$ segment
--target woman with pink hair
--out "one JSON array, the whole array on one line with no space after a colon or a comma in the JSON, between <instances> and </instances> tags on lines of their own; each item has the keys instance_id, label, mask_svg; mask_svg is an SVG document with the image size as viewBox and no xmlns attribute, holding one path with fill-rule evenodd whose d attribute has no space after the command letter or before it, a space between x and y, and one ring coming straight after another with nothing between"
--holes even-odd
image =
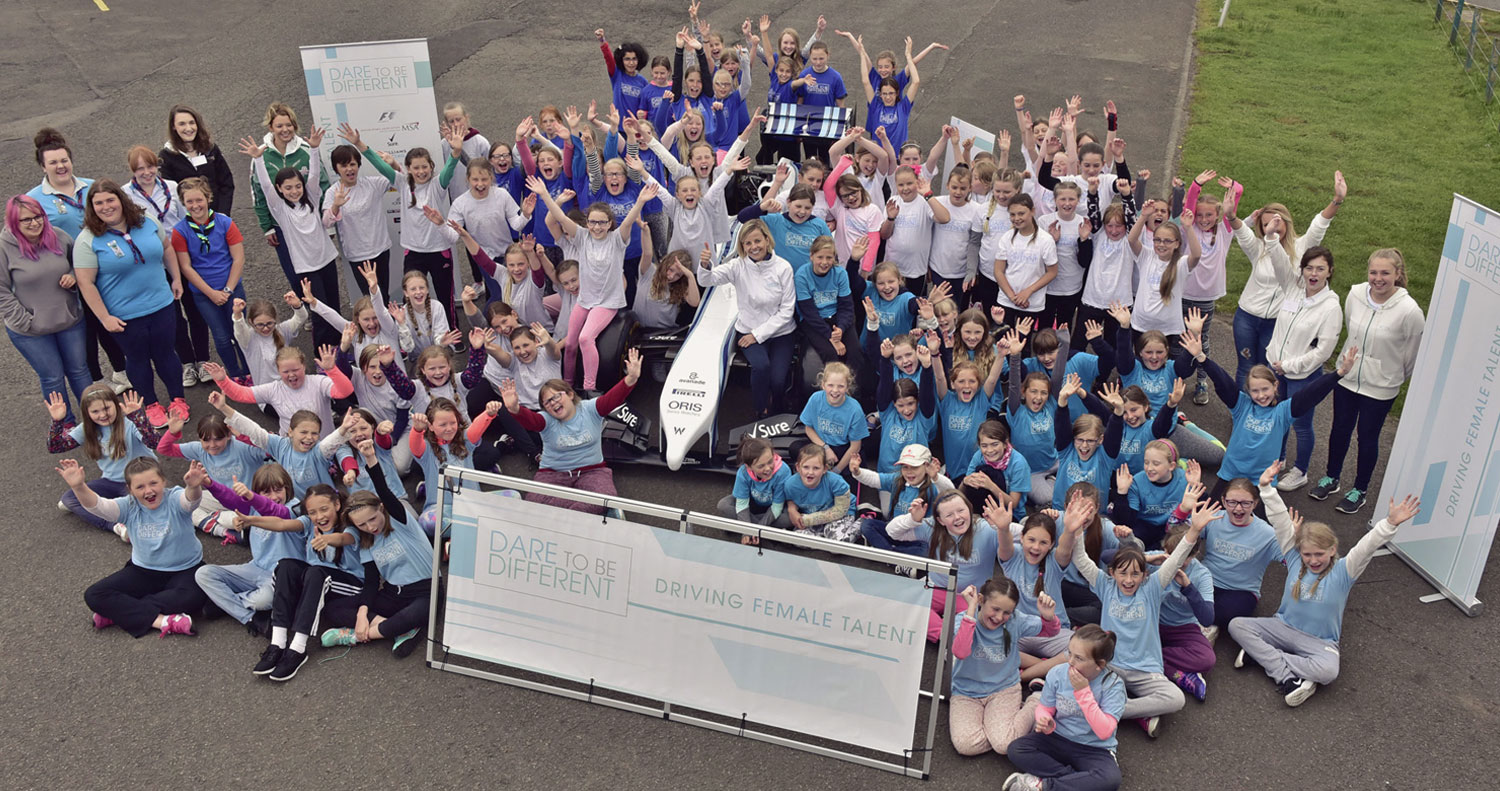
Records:
<instances>
[{"instance_id":1,"label":"woman with pink hair","mask_svg":"<svg viewBox=\"0 0 1500 791\"><path fill-rule=\"evenodd\" d=\"M40 202L28 195L17 195L6 203L4 228L0 230L0 314L12 343L38 374L45 401L52 393L60 393L66 403L68 384L79 399L92 381L87 362L88 347L82 309L72 269L72 238L52 226ZM74 419L70 406L66 421Z\"/></svg>"}]
</instances>

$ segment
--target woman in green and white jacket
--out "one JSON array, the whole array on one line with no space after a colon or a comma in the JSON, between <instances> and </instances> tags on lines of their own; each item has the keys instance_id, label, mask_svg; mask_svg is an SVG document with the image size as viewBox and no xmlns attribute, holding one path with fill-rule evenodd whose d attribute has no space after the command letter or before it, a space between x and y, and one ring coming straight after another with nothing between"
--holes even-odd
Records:
<instances>
[{"instance_id":1,"label":"woman in green and white jacket","mask_svg":"<svg viewBox=\"0 0 1500 791\"><path fill-rule=\"evenodd\" d=\"M1345 323L1348 329L1346 344L1360 348L1360 359L1334 390L1333 423L1329 443L1329 458L1326 473L1309 492L1311 498L1322 500L1340 491L1343 464L1352 436L1357 427L1359 446L1354 484L1334 507L1342 513L1356 513L1365 505L1367 491L1378 459L1381 428L1405 380L1412 376L1425 324L1421 306L1407 293L1405 263L1399 250L1388 248L1374 251L1367 265L1367 282L1352 286L1344 305Z\"/></svg>"}]
</instances>

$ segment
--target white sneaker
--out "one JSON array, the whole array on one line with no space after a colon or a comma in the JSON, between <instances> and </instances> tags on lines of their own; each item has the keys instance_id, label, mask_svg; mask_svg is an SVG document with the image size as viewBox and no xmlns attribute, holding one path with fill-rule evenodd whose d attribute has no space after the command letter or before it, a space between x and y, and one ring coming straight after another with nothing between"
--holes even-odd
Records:
<instances>
[{"instance_id":1,"label":"white sneaker","mask_svg":"<svg viewBox=\"0 0 1500 791\"><path fill-rule=\"evenodd\" d=\"M182 386L189 387L197 385L199 380L197 371L192 363L183 364L182 377Z\"/></svg>"},{"instance_id":2,"label":"white sneaker","mask_svg":"<svg viewBox=\"0 0 1500 791\"><path fill-rule=\"evenodd\" d=\"M117 394L123 393L133 387L126 372L122 371L116 371L105 381L114 391Z\"/></svg>"},{"instance_id":3,"label":"white sneaker","mask_svg":"<svg viewBox=\"0 0 1500 791\"><path fill-rule=\"evenodd\" d=\"M130 544L130 539L126 525L122 523L116 523L113 527L113 532L125 543Z\"/></svg>"},{"instance_id":4,"label":"white sneaker","mask_svg":"<svg viewBox=\"0 0 1500 791\"><path fill-rule=\"evenodd\" d=\"M1294 491L1308 484L1308 479L1304 471L1293 467L1291 471L1282 475L1276 485L1276 488L1280 491Z\"/></svg>"},{"instance_id":5,"label":"white sneaker","mask_svg":"<svg viewBox=\"0 0 1500 791\"><path fill-rule=\"evenodd\" d=\"M1246 662L1246 652L1242 648L1238 653L1233 663L1233 666L1238 669L1244 667Z\"/></svg>"},{"instance_id":6,"label":"white sneaker","mask_svg":"<svg viewBox=\"0 0 1500 791\"><path fill-rule=\"evenodd\" d=\"M1201 632L1205 638L1211 645L1215 643L1217 638L1219 635L1219 627L1216 625L1209 625L1211 626L1201 627Z\"/></svg>"},{"instance_id":7,"label":"white sneaker","mask_svg":"<svg viewBox=\"0 0 1500 791\"><path fill-rule=\"evenodd\" d=\"M1043 787L1041 779L1031 774L1016 772L1007 777L1002 786L1002 791L1040 791Z\"/></svg>"},{"instance_id":8,"label":"white sneaker","mask_svg":"<svg viewBox=\"0 0 1500 791\"><path fill-rule=\"evenodd\" d=\"M213 382L213 377L208 368L209 362L198 363L197 370L198 382L206 384Z\"/></svg>"},{"instance_id":9,"label":"white sneaker","mask_svg":"<svg viewBox=\"0 0 1500 791\"><path fill-rule=\"evenodd\" d=\"M1290 707L1295 707L1299 706L1309 698L1316 691L1317 685L1313 682L1303 679L1296 679L1296 686L1289 692L1285 696L1285 702Z\"/></svg>"},{"instance_id":10,"label":"white sneaker","mask_svg":"<svg viewBox=\"0 0 1500 791\"><path fill-rule=\"evenodd\" d=\"M58 510L64 513L70 513L71 511L65 503L61 499L55 504Z\"/></svg>"}]
</instances>

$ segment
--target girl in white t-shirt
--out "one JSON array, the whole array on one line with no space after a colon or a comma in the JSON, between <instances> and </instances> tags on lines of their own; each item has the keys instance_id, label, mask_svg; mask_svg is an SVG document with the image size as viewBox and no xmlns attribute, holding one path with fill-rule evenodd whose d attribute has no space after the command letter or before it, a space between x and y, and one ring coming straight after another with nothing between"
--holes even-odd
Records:
<instances>
[{"instance_id":1,"label":"girl in white t-shirt","mask_svg":"<svg viewBox=\"0 0 1500 791\"><path fill-rule=\"evenodd\" d=\"M1012 230L1002 238L994 262L980 262L992 266L999 291L996 302L1006 309L1007 324L1013 325L1023 317L1031 317L1038 325L1045 311L1048 284L1057 277L1058 263L1055 242L1050 233L1043 233L1037 225L1032 199L1024 194L1012 198L1008 209Z\"/></svg>"},{"instance_id":2,"label":"girl in white t-shirt","mask_svg":"<svg viewBox=\"0 0 1500 791\"><path fill-rule=\"evenodd\" d=\"M630 240L632 229L639 218L643 205L657 196L658 186L651 182L641 189L631 210L616 229L613 213L606 204L596 203L586 211L586 228L577 224L564 213L541 179L531 176L526 185L548 205L547 226L559 242L565 258L578 260L580 275L580 296L569 317L563 368L564 378L571 381L576 367L576 354L581 345L583 353L583 390L595 390L599 364L599 353L595 341L622 307L626 307L624 271L625 252Z\"/></svg>"},{"instance_id":3,"label":"girl in white t-shirt","mask_svg":"<svg viewBox=\"0 0 1500 791\"><path fill-rule=\"evenodd\" d=\"M1201 252L1197 234L1186 234L1187 250L1183 250L1184 235L1179 227L1171 223L1160 224L1152 236L1152 250L1147 251L1141 241L1142 232L1162 209L1160 203L1151 201L1143 208L1141 217L1127 237L1132 253L1136 256L1137 280L1132 322L1137 333L1156 330L1168 336L1181 335L1185 328L1181 306L1182 292L1189 272L1197 266ZM1185 226L1193 223L1193 212L1185 209L1179 218Z\"/></svg>"},{"instance_id":4,"label":"girl in white t-shirt","mask_svg":"<svg viewBox=\"0 0 1500 791\"><path fill-rule=\"evenodd\" d=\"M1009 207L1012 200L1021 193L1024 183L1023 171L1006 168L994 173L987 198L981 202L971 201L969 232L980 236L977 276L973 278L969 291L969 304L979 304L987 307L996 304L999 288L994 276L995 271L992 265L997 258L1001 243L1011 230ZM984 172L993 168L975 169Z\"/></svg>"},{"instance_id":5,"label":"girl in white t-shirt","mask_svg":"<svg viewBox=\"0 0 1500 791\"><path fill-rule=\"evenodd\" d=\"M1047 313L1054 321L1045 321L1044 325L1079 326L1075 320L1075 314L1080 303L1087 271L1080 261L1080 250L1087 251L1092 229L1086 217L1078 211L1082 190L1075 182L1061 182L1054 188L1054 203L1057 211L1038 218L1037 225L1051 235L1056 245L1058 265L1057 276L1047 287Z\"/></svg>"},{"instance_id":6,"label":"girl in white t-shirt","mask_svg":"<svg viewBox=\"0 0 1500 791\"><path fill-rule=\"evenodd\" d=\"M936 224L948 224L951 216L947 208L933 195L929 181L910 166L901 166L896 172L894 181L896 194L886 204L886 220L881 227L881 236L886 239L885 261L896 264L909 292L919 295L927 293L926 283L933 231Z\"/></svg>"}]
</instances>

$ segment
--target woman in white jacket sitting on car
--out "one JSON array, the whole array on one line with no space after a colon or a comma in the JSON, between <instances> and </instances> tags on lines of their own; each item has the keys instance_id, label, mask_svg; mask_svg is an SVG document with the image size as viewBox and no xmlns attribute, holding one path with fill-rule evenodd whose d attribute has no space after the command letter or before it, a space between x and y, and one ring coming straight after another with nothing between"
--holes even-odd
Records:
<instances>
[{"instance_id":1,"label":"woman in white jacket sitting on car","mask_svg":"<svg viewBox=\"0 0 1500 791\"><path fill-rule=\"evenodd\" d=\"M1369 258L1366 283L1353 285L1345 302L1345 320L1349 333L1346 343L1360 347L1360 359L1334 390L1333 423L1329 441L1329 458L1326 473L1309 492L1310 497L1321 501L1340 491L1343 462L1357 426L1359 446L1354 484L1334 507L1342 513L1354 514L1363 507L1378 457L1381 428L1405 380L1412 376L1425 324L1421 306L1407 293L1404 260L1398 249L1388 248L1375 251Z\"/></svg>"},{"instance_id":2,"label":"woman in white jacket sitting on car","mask_svg":"<svg viewBox=\"0 0 1500 791\"><path fill-rule=\"evenodd\" d=\"M1281 398L1290 398L1317 379L1325 362L1333 355L1342 326L1342 312L1337 294L1329 287L1333 273L1333 259L1331 251L1321 245L1306 248L1299 266L1300 276L1296 287L1286 291L1281 302L1271 339L1266 348L1266 360L1281 380ZM1277 489L1291 491L1306 485L1314 441L1313 420L1315 408L1294 419L1293 427L1297 442L1295 462L1290 472L1282 475Z\"/></svg>"},{"instance_id":3,"label":"woman in white jacket sitting on car","mask_svg":"<svg viewBox=\"0 0 1500 791\"><path fill-rule=\"evenodd\" d=\"M765 222L756 218L744 224L739 231L735 255L714 265L711 248L704 244L696 274L700 286L707 287L728 283L734 284L738 313L735 321L736 345L750 366L752 398L757 419L773 414L785 408L785 395L795 344L793 313L796 301L792 267L786 260L775 254L775 242Z\"/></svg>"}]
</instances>

